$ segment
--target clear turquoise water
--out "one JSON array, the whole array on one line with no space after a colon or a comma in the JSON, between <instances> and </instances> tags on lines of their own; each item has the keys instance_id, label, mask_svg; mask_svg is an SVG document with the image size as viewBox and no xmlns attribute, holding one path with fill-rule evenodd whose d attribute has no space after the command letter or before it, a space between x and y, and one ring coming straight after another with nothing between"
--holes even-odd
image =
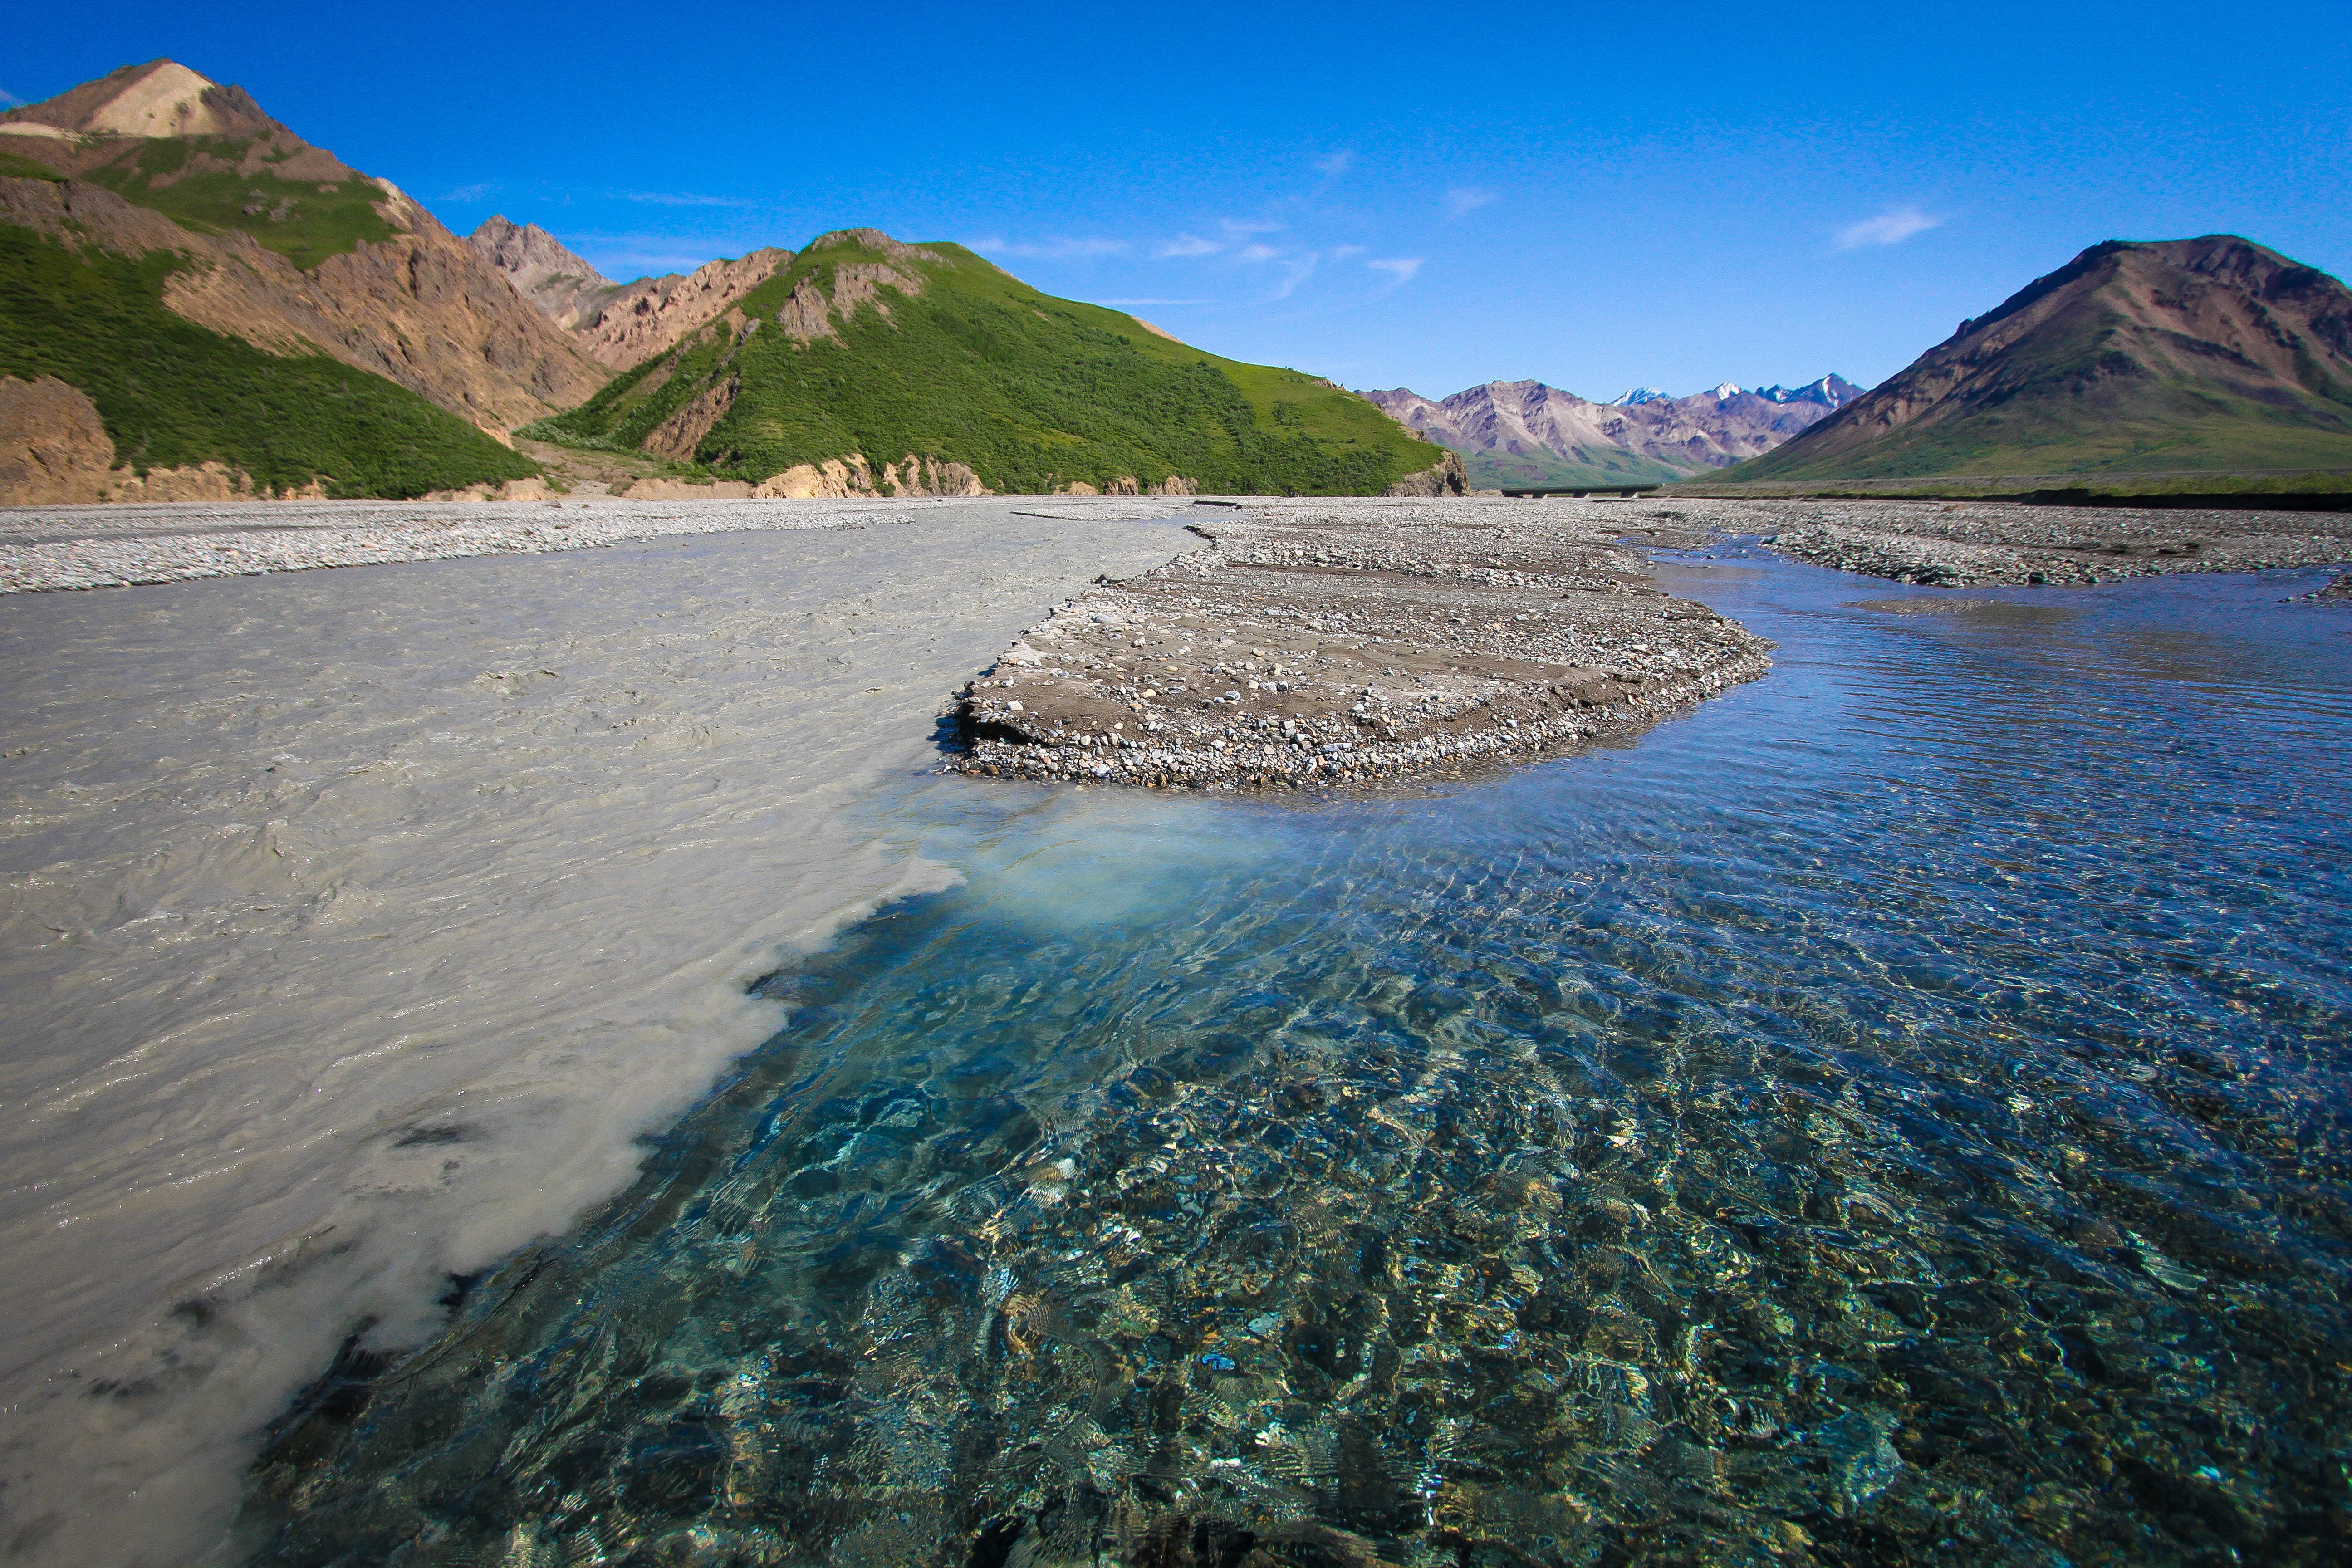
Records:
<instances>
[{"instance_id":1,"label":"clear turquoise water","mask_svg":"<svg viewBox=\"0 0 2352 1568\"><path fill-rule=\"evenodd\" d=\"M582 1227L467 1291L447 1340L371 1382L358 1356L263 1461L249 1513L272 1563L1413 1563L2339 1562L2352 1531L2352 613L2278 603L2313 574L1956 595L1879 585L1729 550L1673 568L1674 584L1780 641L1774 674L1624 747L1412 799L1297 805L921 780L876 810L894 839L965 871L964 887L892 910L769 987L793 1020L656 1146L640 1185Z\"/></svg>"}]
</instances>

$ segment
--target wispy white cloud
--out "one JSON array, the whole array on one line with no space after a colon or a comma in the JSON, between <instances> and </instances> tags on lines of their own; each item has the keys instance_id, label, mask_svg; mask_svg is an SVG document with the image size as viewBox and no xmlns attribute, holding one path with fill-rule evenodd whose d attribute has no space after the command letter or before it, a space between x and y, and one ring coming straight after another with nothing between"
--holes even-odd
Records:
<instances>
[{"instance_id":1,"label":"wispy white cloud","mask_svg":"<svg viewBox=\"0 0 2352 1568\"><path fill-rule=\"evenodd\" d=\"M462 202L476 202L486 198L499 188L494 183L482 183L453 188L437 199Z\"/></svg>"},{"instance_id":2,"label":"wispy white cloud","mask_svg":"<svg viewBox=\"0 0 2352 1568\"><path fill-rule=\"evenodd\" d=\"M1198 306L1213 304L1213 300L1203 299L1129 298L1125 299L1108 299L1095 301L1100 305L1121 308L1141 306Z\"/></svg>"},{"instance_id":3,"label":"wispy white cloud","mask_svg":"<svg viewBox=\"0 0 2352 1568\"><path fill-rule=\"evenodd\" d=\"M1475 187L1459 187L1449 190L1446 195L1446 208L1451 215L1458 217L1495 202L1497 198L1495 193Z\"/></svg>"},{"instance_id":4,"label":"wispy white cloud","mask_svg":"<svg viewBox=\"0 0 2352 1568\"><path fill-rule=\"evenodd\" d=\"M1327 176L1336 179L1354 168L1359 157L1353 151L1344 150L1314 161L1314 166Z\"/></svg>"},{"instance_id":5,"label":"wispy white cloud","mask_svg":"<svg viewBox=\"0 0 2352 1568\"><path fill-rule=\"evenodd\" d=\"M606 195L614 199L670 206L749 207L757 205L750 198L685 193L609 191Z\"/></svg>"},{"instance_id":6,"label":"wispy white cloud","mask_svg":"<svg viewBox=\"0 0 2352 1568\"><path fill-rule=\"evenodd\" d=\"M1390 273L1396 283L1401 284L1411 279L1423 265L1423 258L1403 258L1370 260L1365 264L1369 268Z\"/></svg>"},{"instance_id":7,"label":"wispy white cloud","mask_svg":"<svg viewBox=\"0 0 2352 1568\"><path fill-rule=\"evenodd\" d=\"M1103 238L1056 238L1036 243L1007 241L1000 237L971 241L971 248L978 251L1035 258L1061 259L1082 258L1123 254L1131 247L1129 241Z\"/></svg>"},{"instance_id":8,"label":"wispy white cloud","mask_svg":"<svg viewBox=\"0 0 2352 1568\"><path fill-rule=\"evenodd\" d=\"M1282 251L1276 247L1258 242L1245 246L1236 253L1237 259L1251 263L1261 263L1276 259L1283 255Z\"/></svg>"},{"instance_id":9,"label":"wispy white cloud","mask_svg":"<svg viewBox=\"0 0 2352 1568\"><path fill-rule=\"evenodd\" d=\"M1887 246L1895 245L1917 234L1940 226L1943 220L1922 213L1915 206L1906 205L1889 209L1876 216L1854 224L1840 231L1837 237L1837 249L1850 249L1868 245Z\"/></svg>"},{"instance_id":10,"label":"wispy white cloud","mask_svg":"<svg viewBox=\"0 0 2352 1568\"><path fill-rule=\"evenodd\" d=\"M1256 235L1281 232L1288 226L1285 223L1269 219L1241 220L1222 219L1220 226L1230 240L1242 240Z\"/></svg>"},{"instance_id":11,"label":"wispy white cloud","mask_svg":"<svg viewBox=\"0 0 2352 1568\"><path fill-rule=\"evenodd\" d=\"M1282 256L1285 277L1268 298L1276 300L1286 299L1316 271L1321 258L1318 252L1309 251Z\"/></svg>"},{"instance_id":12,"label":"wispy white cloud","mask_svg":"<svg viewBox=\"0 0 2352 1568\"><path fill-rule=\"evenodd\" d=\"M4 89L0 89L0 109L13 108L22 105L27 101Z\"/></svg>"},{"instance_id":13,"label":"wispy white cloud","mask_svg":"<svg viewBox=\"0 0 2352 1568\"><path fill-rule=\"evenodd\" d=\"M1326 253L1331 259L1338 260L1348 259L1366 253L1367 247L1350 244L1333 247Z\"/></svg>"},{"instance_id":14,"label":"wispy white cloud","mask_svg":"<svg viewBox=\"0 0 2352 1568\"><path fill-rule=\"evenodd\" d=\"M1156 247L1153 254L1156 258L1188 258L1217 254L1226 248L1223 243L1203 238L1189 234L1184 234Z\"/></svg>"}]
</instances>

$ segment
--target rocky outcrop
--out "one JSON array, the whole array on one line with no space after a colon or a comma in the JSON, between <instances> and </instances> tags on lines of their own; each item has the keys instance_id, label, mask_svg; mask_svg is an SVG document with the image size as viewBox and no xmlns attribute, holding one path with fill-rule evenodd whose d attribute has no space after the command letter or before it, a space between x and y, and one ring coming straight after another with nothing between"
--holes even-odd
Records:
<instances>
[{"instance_id":1,"label":"rocky outcrop","mask_svg":"<svg viewBox=\"0 0 2352 1568\"><path fill-rule=\"evenodd\" d=\"M852 453L845 458L795 465L773 476L749 492L761 499L844 499L858 497L975 497L991 494L970 466L910 454L899 463L883 465L878 478L863 454Z\"/></svg>"},{"instance_id":2,"label":"rocky outcrop","mask_svg":"<svg viewBox=\"0 0 2352 1568\"><path fill-rule=\"evenodd\" d=\"M488 267L421 208L385 182L379 209L395 232L389 242L365 242L306 271L243 233L195 234L100 186L75 181L0 178L0 219L73 246L93 245L131 257L170 249L189 258L167 281L163 302L188 320L282 356L321 353L395 382L478 425L511 427L581 402L600 386L604 377Z\"/></svg>"},{"instance_id":3,"label":"rocky outcrop","mask_svg":"<svg viewBox=\"0 0 2352 1568\"><path fill-rule=\"evenodd\" d=\"M67 504L106 500L114 450L95 406L83 392L48 375L29 381L0 375L0 505Z\"/></svg>"},{"instance_id":4,"label":"rocky outcrop","mask_svg":"<svg viewBox=\"0 0 2352 1568\"><path fill-rule=\"evenodd\" d=\"M209 136L267 136L286 131L238 87L218 85L166 58L127 67L42 102L14 109L0 115L0 130L47 129L81 136L124 136L144 138Z\"/></svg>"},{"instance_id":5,"label":"rocky outcrop","mask_svg":"<svg viewBox=\"0 0 2352 1568\"><path fill-rule=\"evenodd\" d=\"M556 327L570 332L600 319L604 306L624 288L603 276L590 264L535 224L519 226L496 214L467 237L467 244Z\"/></svg>"},{"instance_id":6,"label":"rocky outcrop","mask_svg":"<svg viewBox=\"0 0 2352 1568\"><path fill-rule=\"evenodd\" d=\"M458 489L428 492L421 500L436 502L546 501L559 494L543 479L533 477L492 484L483 483Z\"/></svg>"},{"instance_id":7,"label":"rocky outcrop","mask_svg":"<svg viewBox=\"0 0 2352 1568\"><path fill-rule=\"evenodd\" d=\"M761 491L747 481L729 480L697 481L660 476L642 477L608 492L616 498L636 500L703 500L722 499L736 500L751 498Z\"/></svg>"},{"instance_id":8,"label":"rocky outcrop","mask_svg":"<svg viewBox=\"0 0 2352 1568\"><path fill-rule=\"evenodd\" d=\"M215 462L175 468L152 468L142 474L115 467L116 451L94 404L81 390L47 375L29 380L0 375L0 506L66 505L111 502L220 501L278 499L320 499L324 491L315 484L276 497L257 490L248 476Z\"/></svg>"},{"instance_id":9,"label":"rocky outcrop","mask_svg":"<svg viewBox=\"0 0 2352 1568\"><path fill-rule=\"evenodd\" d=\"M939 251L899 241L878 229L870 227L854 227L823 233L809 242L807 252L814 253L835 248L853 248L880 252L890 257L917 262L937 262L946 259Z\"/></svg>"},{"instance_id":10,"label":"rocky outcrop","mask_svg":"<svg viewBox=\"0 0 2352 1568\"><path fill-rule=\"evenodd\" d=\"M486 222L467 241L544 316L575 339L584 353L614 372L652 360L726 313L743 297L793 260L792 251L769 247L739 258L715 260L687 275L666 275L615 286L535 224L517 226L500 215ZM797 283L775 315L779 328L799 343L838 335L835 326L871 302L887 320L891 309L880 292L888 288L912 298L923 290L919 271L887 262L845 261L832 269L830 290L807 278ZM941 260L938 252L896 240L876 229L857 228L830 232L811 241L809 251L858 247L909 262Z\"/></svg>"},{"instance_id":11,"label":"rocky outcrop","mask_svg":"<svg viewBox=\"0 0 2352 1568\"><path fill-rule=\"evenodd\" d=\"M835 321L847 321L861 305L871 302L887 321L891 314L890 306L878 294L883 288L892 289L909 298L921 294L923 286L919 274L887 263L845 262L834 268L830 295L811 277L797 281L777 318L781 330L794 341L805 344L821 338L837 338Z\"/></svg>"},{"instance_id":12,"label":"rocky outcrop","mask_svg":"<svg viewBox=\"0 0 2352 1568\"><path fill-rule=\"evenodd\" d=\"M1467 493L1466 473L1459 452L1449 450L1431 468L1409 475L1387 488L1382 493L1391 497L1416 497L1459 496Z\"/></svg>"},{"instance_id":13,"label":"rocky outcrop","mask_svg":"<svg viewBox=\"0 0 2352 1568\"><path fill-rule=\"evenodd\" d=\"M1181 475L1171 475L1160 481L1146 486L1133 475L1122 475L1108 480L1099 487L1087 481L1075 481L1055 488L1053 493L1078 496L1167 496L1190 497L1199 494L1198 481Z\"/></svg>"},{"instance_id":14,"label":"rocky outcrop","mask_svg":"<svg viewBox=\"0 0 2352 1568\"><path fill-rule=\"evenodd\" d=\"M884 466L883 489L893 496L976 497L991 494L973 469L964 463L918 458L910 454L900 464Z\"/></svg>"},{"instance_id":15,"label":"rocky outcrop","mask_svg":"<svg viewBox=\"0 0 2352 1568\"><path fill-rule=\"evenodd\" d=\"M640 449L650 455L678 461L691 461L701 440L713 429L732 405L740 390L740 379L730 376L709 386L655 428L640 445Z\"/></svg>"},{"instance_id":16,"label":"rocky outcrop","mask_svg":"<svg viewBox=\"0 0 2352 1568\"><path fill-rule=\"evenodd\" d=\"M599 304L593 320L583 319L572 334L583 353L611 371L627 370L657 356L730 310L740 299L793 260L792 251L770 247L734 259L715 260L687 275L666 275L621 285Z\"/></svg>"}]
</instances>

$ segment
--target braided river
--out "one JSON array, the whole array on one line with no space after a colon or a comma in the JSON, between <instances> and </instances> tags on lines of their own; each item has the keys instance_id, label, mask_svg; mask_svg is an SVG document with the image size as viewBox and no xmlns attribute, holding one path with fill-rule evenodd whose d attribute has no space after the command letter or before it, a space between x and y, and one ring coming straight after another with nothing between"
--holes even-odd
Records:
<instances>
[{"instance_id":1,"label":"braided river","mask_svg":"<svg viewBox=\"0 0 2352 1568\"><path fill-rule=\"evenodd\" d=\"M2337 1562L2352 1520L2352 611L2284 602L2324 575L2185 576L2078 590L1913 591L1728 547L1666 559L1662 582L1779 642L1772 673L1622 747L1409 795L1303 803L903 778L856 807L873 837L958 879L899 900L751 986L786 1021L652 1142L636 1183L554 1238L448 1287L448 1329L415 1353L380 1353L362 1331L271 1432L250 1474L239 1548L268 1563L2032 1563Z\"/></svg>"}]
</instances>

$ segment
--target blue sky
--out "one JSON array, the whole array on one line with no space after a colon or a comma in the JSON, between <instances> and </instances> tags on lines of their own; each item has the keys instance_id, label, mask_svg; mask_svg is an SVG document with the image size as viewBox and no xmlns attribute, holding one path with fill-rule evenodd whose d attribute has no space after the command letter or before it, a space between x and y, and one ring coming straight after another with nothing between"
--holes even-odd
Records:
<instances>
[{"instance_id":1,"label":"blue sky","mask_svg":"<svg viewBox=\"0 0 2352 1568\"><path fill-rule=\"evenodd\" d=\"M2171 4L1511 8L1387 5L982 6L313 5L130 4L26 9L11 24L0 89L26 100L159 54L244 87L299 133L410 191L460 232L495 211L546 226L617 278L670 269L854 224L971 245L1045 290L1125 307L1215 353L1439 396L1487 379L1538 378L1584 395L1806 380L1830 370L1874 383L2011 291L2096 240L2236 231L2342 277L2352 265L2352 5L2254 13Z\"/></svg>"}]
</instances>

